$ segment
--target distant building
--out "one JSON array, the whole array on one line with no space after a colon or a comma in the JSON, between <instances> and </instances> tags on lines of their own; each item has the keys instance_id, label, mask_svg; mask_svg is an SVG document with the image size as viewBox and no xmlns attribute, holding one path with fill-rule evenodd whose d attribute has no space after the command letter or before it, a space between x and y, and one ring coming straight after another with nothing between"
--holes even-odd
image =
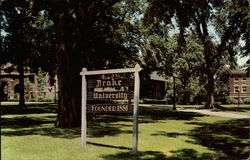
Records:
<instances>
[{"instance_id":1,"label":"distant building","mask_svg":"<svg viewBox=\"0 0 250 160\"><path fill-rule=\"evenodd\" d=\"M141 88L140 97L143 98L147 98L160 100L164 99L166 92L166 86L167 80L161 76L158 75L157 72L152 72L150 76L150 79L146 81L142 81Z\"/></svg>"},{"instance_id":2,"label":"distant building","mask_svg":"<svg viewBox=\"0 0 250 160\"><path fill-rule=\"evenodd\" d=\"M28 69L26 69L24 73L25 89L24 88L25 94L25 99L39 99L37 98L46 99L54 99L58 90L57 84L53 85L55 86L50 86L49 81L49 75L47 74L43 77L44 81L43 86L40 90L40 94L39 91L39 85L38 78L37 74L33 73ZM0 74L0 100L3 101L14 100L18 99L19 93L20 93L19 84L19 74L16 69L17 68L9 63L1 67Z\"/></svg>"},{"instance_id":3,"label":"distant building","mask_svg":"<svg viewBox=\"0 0 250 160\"><path fill-rule=\"evenodd\" d=\"M231 74L229 83L230 87L229 97L236 99L242 99L242 100L246 98L250 98L250 77L247 70L247 67L236 70L231 70Z\"/></svg>"}]
</instances>

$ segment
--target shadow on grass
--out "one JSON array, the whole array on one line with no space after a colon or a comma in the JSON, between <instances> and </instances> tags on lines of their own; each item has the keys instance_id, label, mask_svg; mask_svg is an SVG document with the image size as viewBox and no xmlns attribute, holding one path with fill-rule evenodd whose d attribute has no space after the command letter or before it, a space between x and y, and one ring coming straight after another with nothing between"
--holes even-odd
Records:
<instances>
[{"instance_id":1,"label":"shadow on grass","mask_svg":"<svg viewBox=\"0 0 250 160\"><path fill-rule=\"evenodd\" d=\"M190 131L186 133L159 131L151 135L154 136L165 136L173 138L178 138L178 136L188 136L193 140L185 142L199 145L204 146L216 152L216 154L209 153L205 153L201 155L196 152L198 151L188 149L184 149L176 151L172 151L173 156L166 158L169 159L185 159L189 160L194 159L231 160L247 159L249 155L250 151L250 145L249 134L250 128L249 123L249 119L241 119L235 120L220 121L215 123L188 122L186 124L196 125L197 127Z\"/></svg>"},{"instance_id":2,"label":"shadow on grass","mask_svg":"<svg viewBox=\"0 0 250 160\"><path fill-rule=\"evenodd\" d=\"M114 154L106 154L101 156L103 160L121 160L119 159L126 160L238 160L237 158L233 158L229 159L221 152L220 151L215 153L198 153L196 150L192 149L184 149L173 151L171 157L170 155L166 156L163 152L155 151L139 151L135 154L132 152L132 148L131 148L120 146L107 145L98 143L88 142L88 144L106 148L113 148L123 150L125 151Z\"/></svg>"},{"instance_id":3,"label":"shadow on grass","mask_svg":"<svg viewBox=\"0 0 250 160\"><path fill-rule=\"evenodd\" d=\"M171 132L162 131L158 131L158 132L150 135L155 136L165 136L173 138L177 138L179 136L184 136L188 134L185 133Z\"/></svg>"},{"instance_id":4,"label":"shadow on grass","mask_svg":"<svg viewBox=\"0 0 250 160\"><path fill-rule=\"evenodd\" d=\"M92 115L88 122L88 134L90 137L94 137L113 136L120 134L132 134L132 126L133 122L132 114L108 114L110 115L104 114L98 114L96 115ZM169 110L144 107L140 107L140 111L139 124L146 123L158 123L160 119L161 120L189 120L204 116L204 115L198 113L186 112L181 112ZM124 127L130 127L131 129L129 130L122 130L120 129ZM131 123L126 123L126 122L130 122Z\"/></svg>"},{"instance_id":5,"label":"shadow on grass","mask_svg":"<svg viewBox=\"0 0 250 160\"><path fill-rule=\"evenodd\" d=\"M54 127L54 123L56 119L56 105L48 104L41 104L37 105L28 105L22 109L18 106L1 106L2 114L4 115L1 119L2 125L2 135L9 136L39 135L56 137L63 138L73 138L80 137L80 127L76 128L58 128ZM88 131L87 135L90 137L94 137L115 136L121 134L132 134L132 126L133 122L132 113L128 114L106 114L88 115L89 118L87 126L88 126ZM140 107L140 114L139 123L158 123L159 120L174 120L172 119L181 120L190 120L204 115L196 113L180 112L170 110L149 108L145 107ZM39 115L31 115L35 113ZM124 129L124 127L128 127L128 129Z\"/></svg>"},{"instance_id":6,"label":"shadow on grass","mask_svg":"<svg viewBox=\"0 0 250 160\"><path fill-rule=\"evenodd\" d=\"M87 144L98 146L102 147L113 148L125 150L132 150L132 148L130 148L122 146L115 146L103 144L91 142L87 142Z\"/></svg>"},{"instance_id":7,"label":"shadow on grass","mask_svg":"<svg viewBox=\"0 0 250 160\"><path fill-rule=\"evenodd\" d=\"M27 116L20 116L8 118L3 117L2 119L1 117L1 123L2 121L1 128L3 129L7 128L14 129L27 128L31 128L39 126L45 124L53 124L55 120L56 116L54 115L49 115L48 114L41 116L37 117Z\"/></svg>"},{"instance_id":8,"label":"shadow on grass","mask_svg":"<svg viewBox=\"0 0 250 160\"><path fill-rule=\"evenodd\" d=\"M24 107L21 107L17 105L3 105L0 107L1 111L1 115L25 114L37 114L52 113L56 113L57 109L57 105L55 104L28 104Z\"/></svg>"},{"instance_id":9,"label":"shadow on grass","mask_svg":"<svg viewBox=\"0 0 250 160\"><path fill-rule=\"evenodd\" d=\"M197 127L188 133L182 133L161 131L151 135L156 136L166 136L174 138L178 138L178 136L186 135L191 137L193 141L187 142L201 145L207 147L216 152L216 154L208 153L201 154L192 149L184 149L173 151L170 151L174 154L168 157L164 153L156 151L142 151L135 155L130 153L132 149L121 146L112 146L105 144L100 144L89 142L89 144L104 147L115 148L126 151L115 154L108 154L101 156L105 160L127 159L132 160L134 159L155 160L231 160L246 159L249 152L249 142L248 138L249 134L249 121L244 119L242 120L236 120L222 121L215 123L187 122L187 124L197 125ZM16 106L7 106L1 107L4 116L1 119L1 125L2 129L1 134L5 136L16 136L35 135L50 136L58 138L80 138L80 127L74 128L55 128L53 124L56 117L55 113L56 109L55 105L47 105L29 105L26 107L21 109ZM88 136L93 137L114 136L120 134L132 134L132 114L116 115L111 115L103 114L98 115L92 116L88 122ZM198 117L204 116L198 113L180 112L162 109L145 108L141 106L140 111L140 116L139 123L157 123L161 120L192 120ZM124 127L131 127L131 130L124 130ZM30 115L33 113L40 113L37 115Z\"/></svg>"},{"instance_id":10,"label":"shadow on grass","mask_svg":"<svg viewBox=\"0 0 250 160\"><path fill-rule=\"evenodd\" d=\"M79 127L75 128L58 128L54 127L54 123L56 119L56 112L57 108L56 104L29 104L22 108L21 108L17 105L11 105L1 106L1 135L6 136L18 136L35 135L50 136L58 138L75 138L80 137L80 132L81 132ZM31 115L33 114L38 114L36 115Z\"/></svg>"},{"instance_id":11,"label":"shadow on grass","mask_svg":"<svg viewBox=\"0 0 250 160\"><path fill-rule=\"evenodd\" d=\"M7 130L1 131L3 136L18 136L35 135L48 136L58 138L66 138L71 139L80 137L80 128L56 128L52 126L47 126L43 127L35 127L30 129L30 128L17 129L13 131L14 130Z\"/></svg>"},{"instance_id":12,"label":"shadow on grass","mask_svg":"<svg viewBox=\"0 0 250 160\"><path fill-rule=\"evenodd\" d=\"M155 151L150 151L138 152L137 154L133 154L130 150L130 152L120 152L116 154L112 155L113 154L107 155L103 155L102 158L104 160L122 160L120 159L125 160L143 160L141 159L146 160L167 160L165 155L161 152Z\"/></svg>"},{"instance_id":13,"label":"shadow on grass","mask_svg":"<svg viewBox=\"0 0 250 160\"><path fill-rule=\"evenodd\" d=\"M121 160L119 159L126 160L221 160L228 160L230 159L225 159L224 155L219 152L217 153L203 153L201 154L196 151L197 150L191 149L182 149L180 150L174 151L172 156L168 156L163 153L164 152L154 151L140 151L136 154L133 154L131 151L127 152L120 152L116 154L112 154L104 155L101 157L105 160ZM231 159L229 160L233 160L235 159Z\"/></svg>"},{"instance_id":14,"label":"shadow on grass","mask_svg":"<svg viewBox=\"0 0 250 160\"><path fill-rule=\"evenodd\" d=\"M194 139L194 142L189 142L192 143L199 144L207 147L218 152L220 152L219 151L225 155L226 159L234 160L239 159L246 159L249 155L250 150L249 145L249 119L243 119L239 120L234 120L222 121L211 124L201 124L201 125L190 132L190 136Z\"/></svg>"},{"instance_id":15,"label":"shadow on grass","mask_svg":"<svg viewBox=\"0 0 250 160\"><path fill-rule=\"evenodd\" d=\"M161 109L146 107L141 107L139 112L142 117L142 123L153 123L158 121L156 120L192 120L198 117L203 117L204 115L199 113L189 112L182 112L165 109Z\"/></svg>"}]
</instances>

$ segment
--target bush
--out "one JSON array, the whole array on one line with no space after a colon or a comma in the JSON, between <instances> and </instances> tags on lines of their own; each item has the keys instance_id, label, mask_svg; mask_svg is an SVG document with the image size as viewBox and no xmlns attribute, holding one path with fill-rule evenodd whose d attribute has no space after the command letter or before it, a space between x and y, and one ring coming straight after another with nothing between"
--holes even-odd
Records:
<instances>
[{"instance_id":1,"label":"bush","mask_svg":"<svg viewBox=\"0 0 250 160\"><path fill-rule=\"evenodd\" d=\"M226 103L224 104L238 104L238 99L233 98L229 97L226 97ZM240 105L241 104L245 103L241 97L239 103L240 101Z\"/></svg>"},{"instance_id":2,"label":"bush","mask_svg":"<svg viewBox=\"0 0 250 160\"><path fill-rule=\"evenodd\" d=\"M39 97L41 98L38 98L34 99L36 98L31 99L27 99L26 102L53 102L54 100L50 98L43 98Z\"/></svg>"},{"instance_id":3,"label":"bush","mask_svg":"<svg viewBox=\"0 0 250 160\"><path fill-rule=\"evenodd\" d=\"M244 104L250 104L250 98L246 98L244 99L243 100Z\"/></svg>"},{"instance_id":4,"label":"bush","mask_svg":"<svg viewBox=\"0 0 250 160\"><path fill-rule=\"evenodd\" d=\"M166 101L164 100L160 100L154 99L144 98L143 100L142 98L142 103L147 104L166 104Z\"/></svg>"}]
</instances>

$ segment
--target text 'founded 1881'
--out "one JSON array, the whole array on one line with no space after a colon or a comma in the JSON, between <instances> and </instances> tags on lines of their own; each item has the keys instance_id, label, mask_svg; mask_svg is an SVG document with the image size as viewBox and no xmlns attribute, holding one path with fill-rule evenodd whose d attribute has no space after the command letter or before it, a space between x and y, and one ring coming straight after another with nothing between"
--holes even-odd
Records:
<instances>
[{"instance_id":1,"label":"text 'founded 1881'","mask_svg":"<svg viewBox=\"0 0 250 160\"><path fill-rule=\"evenodd\" d=\"M95 104L91 105L87 105L87 111L90 112L101 112L101 113L105 112L109 112L124 113L132 112L132 105L124 104Z\"/></svg>"}]
</instances>

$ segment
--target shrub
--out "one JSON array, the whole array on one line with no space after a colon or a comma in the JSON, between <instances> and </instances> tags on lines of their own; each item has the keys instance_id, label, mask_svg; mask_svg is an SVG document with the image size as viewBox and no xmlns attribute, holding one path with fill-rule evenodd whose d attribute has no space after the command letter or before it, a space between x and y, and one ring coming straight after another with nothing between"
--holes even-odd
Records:
<instances>
[{"instance_id":1,"label":"shrub","mask_svg":"<svg viewBox=\"0 0 250 160\"><path fill-rule=\"evenodd\" d=\"M142 98L142 103L147 104L166 104L166 101L164 100L160 100L154 99L144 98L143 100Z\"/></svg>"},{"instance_id":2,"label":"shrub","mask_svg":"<svg viewBox=\"0 0 250 160\"><path fill-rule=\"evenodd\" d=\"M244 99L243 100L244 104L250 104L250 98L246 98Z\"/></svg>"}]
</instances>

